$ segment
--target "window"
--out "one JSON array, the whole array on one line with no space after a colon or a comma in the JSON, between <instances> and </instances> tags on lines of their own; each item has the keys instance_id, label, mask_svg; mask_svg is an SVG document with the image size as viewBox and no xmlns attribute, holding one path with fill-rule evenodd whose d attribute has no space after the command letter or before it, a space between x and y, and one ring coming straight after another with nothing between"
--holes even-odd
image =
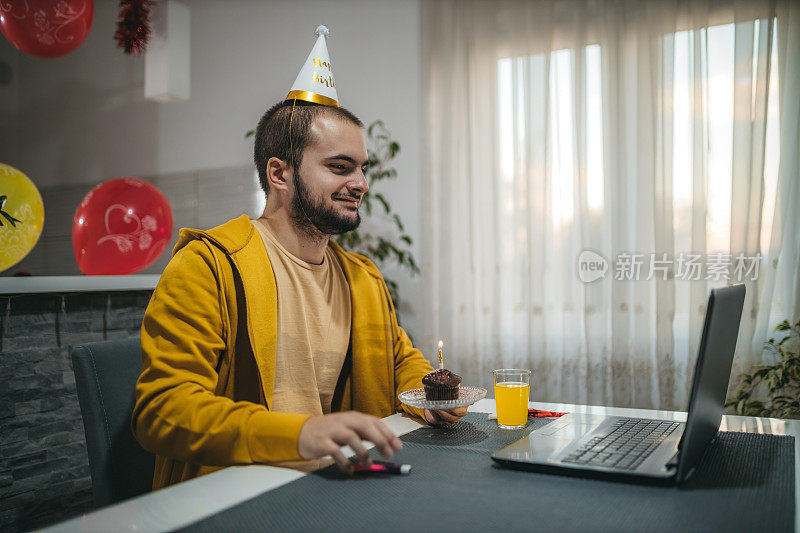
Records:
<instances>
[{"instance_id":1,"label":"window","mask_svg":"<svg viewBox=\"0 0 800 533\"><path fill-rule=\"evenodd\" d=\"M672 107L671 116L673 127L672 172L676 251L690 251L690 224L694 198L693 183L693 151L704 149L707 168L707 250L730 253L730 238L734 108L734 24L724 24L701 30L683 31L664 37L673 48L671 101L664 102ZM521 200L513 184L521 172L548 172L550 177L547 205L555 233L572 223L575 202L576 142L574 63L576 59L574 50L562 49L551 53L500 59L497 66L498 82L500 179L508 186L502 202L504 215L513 215ZM585 134L586 200L590 213L602 213L604 205L603 127L602 104L602 70L600 45L593 44L583 48L581 70L585 80L585 122L579 126ZM762 256L769 246L779 158L777 32L773 30L769 76L764 172L763 215L760 240ZM765 21L756 20L753 25L753 72L759 69L757 47L761 32L769 31ZM703 130L694 135L694 112L704 112ZM513 216L503 216L508 225L502 235L513 235ZM529 143L543 144L547 150L537 159L538 148ZM547 109L547 120L534 116L539 109ZM756 99L756 75L752 79L752 99ZM546 80L549 86L543 90L535 80Z\"/></svg>"}]
</instances>

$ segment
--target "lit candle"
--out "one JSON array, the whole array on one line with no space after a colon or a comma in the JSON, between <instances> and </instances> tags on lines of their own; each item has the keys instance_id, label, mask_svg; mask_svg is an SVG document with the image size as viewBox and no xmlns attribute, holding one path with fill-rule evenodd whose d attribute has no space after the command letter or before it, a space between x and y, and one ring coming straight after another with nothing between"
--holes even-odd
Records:
<instances>
[{"instance_id":1,"label":"lit candle","mask_svg":"<svg viewBox=\"0 0 800 533\"><path fill-rule=\"evenodd\" d=\"M439 369L444 369L443 360L443 356L442 351L443 341L439 339L438 348L439 365Z\"/></svg>"}]
</instances>

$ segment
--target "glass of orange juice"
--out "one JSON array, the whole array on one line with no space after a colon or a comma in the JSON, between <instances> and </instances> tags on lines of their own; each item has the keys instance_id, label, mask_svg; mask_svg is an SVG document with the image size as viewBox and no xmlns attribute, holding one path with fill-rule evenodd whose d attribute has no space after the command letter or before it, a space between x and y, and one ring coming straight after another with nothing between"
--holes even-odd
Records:
<instances>
[{"instance_id":1,"label":"glass of orange juice","mask_svg":"<svg viewBox=\"0 0 800 533\"><path fill-rule=\"evenodd\" d=\"M520 429L525 427L528 419L528 405L530 390L530 370L518 369L498 369L493 371L494 388L498 423L501 429Z\"/></svg>"}]
</instances>

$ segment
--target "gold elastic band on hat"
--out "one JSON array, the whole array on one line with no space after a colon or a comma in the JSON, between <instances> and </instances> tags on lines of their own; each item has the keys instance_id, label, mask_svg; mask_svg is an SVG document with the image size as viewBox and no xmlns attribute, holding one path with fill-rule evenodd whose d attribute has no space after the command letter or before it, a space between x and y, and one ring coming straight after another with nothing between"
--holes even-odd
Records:
<instances>
[{"instance_id":1,"label":"gold elastic band on hat","mask_svg":"<svg viewBox=\"0 0 800 533\"><path fill-rule=\"evenodd\" d=\"M338 101L331 98L307 91L294 90L289 92L285 100L295 99L296 100L302 100L319 104L324 105L339 107Z\"/></svg>"},{"instance_id":2,"label":"gold elastic band on hat","mask_svg":"<svg viewBox=\"0 0 800 533\"><path fill-rule=\"evenodd\" d=\"M297 99L293 99L292 111L291 111L289 128L290 146L290 155L293 172L293 180L298 201L298 203L303 214L312 227L316 228L316 226L307 215L304 208L297 184L299 177L299 170L295 165L293 155L293 144L292 129L293 115ZM296 93L300 91L292 91Z\"/></svg>"}]
</instances>

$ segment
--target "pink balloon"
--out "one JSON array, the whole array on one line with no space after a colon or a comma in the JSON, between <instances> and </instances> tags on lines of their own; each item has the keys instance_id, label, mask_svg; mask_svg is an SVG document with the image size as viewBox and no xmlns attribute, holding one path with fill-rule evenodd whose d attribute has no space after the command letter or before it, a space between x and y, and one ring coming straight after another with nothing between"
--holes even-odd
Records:
<instances>
[{"instance_id":1,"label":"pink balloon","mask_svg":"<svg viewBox=\"0 0 800 533\"><path fill-rule=\"evenodd\" d=\"M80 270L87 275L123 275L138 272L153 263L163 252L171 237L173 226L173 216L168 200L156 187L140 179L128 177L113 179L97 186L87 194L76 211L73 221L72 238L75 257Z\"/></svg>"}]
</instances>

